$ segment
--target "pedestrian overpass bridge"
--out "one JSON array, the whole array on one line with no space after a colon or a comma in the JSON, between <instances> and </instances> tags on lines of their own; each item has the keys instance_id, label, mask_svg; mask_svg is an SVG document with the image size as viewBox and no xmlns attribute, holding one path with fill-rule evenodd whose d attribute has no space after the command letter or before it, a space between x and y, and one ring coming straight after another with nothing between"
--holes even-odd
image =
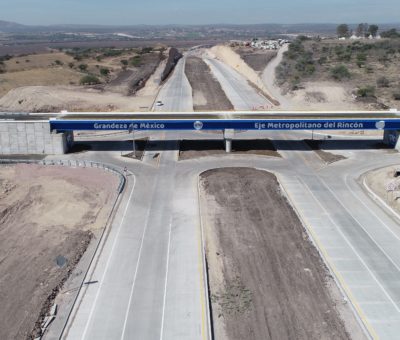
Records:
<instances>
[{"instance_id":1,"label":"pedestrian overpass bridge","mask_svg":"<svg viewBox=\"0 0 400 340\"><path fill-rule=\"evenodd\" d=\"M384 142L396 148L400 148L400 143L398 143L400 127L400 112L396 110L388 111L280 111L220 112L143 112L131 113L109 112L105 113L93 112L30 113L21 114L17 113L0 114L0 154L11 153L49 153L51 148L46 144L51 143L57 143L55 149L60 149L57 144L61 141L61 148L65 151L73 141L73 131L84 130L100 130L126 131L151 130L155 131L170 130L223 130L228 152L230 148L231 142L235 130L257 130L261 131L274 130L384 130Z\"/></svg>"}]
</instances>

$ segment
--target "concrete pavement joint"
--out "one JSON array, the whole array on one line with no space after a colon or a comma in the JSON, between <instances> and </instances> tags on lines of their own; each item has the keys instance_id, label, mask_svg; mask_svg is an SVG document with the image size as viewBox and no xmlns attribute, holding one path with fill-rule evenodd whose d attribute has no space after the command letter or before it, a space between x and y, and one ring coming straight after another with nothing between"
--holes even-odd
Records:
<instances>
[{"instance_id":1,"label":"concrete pavement joint","mask_svg":"<svg viewBox=\"0 0 400 340\"><path fill-rule=\"evenodd\" d=\"M328 189L343 208L343 209L349 213L349 214L360 227L368 236L373 242L382 252L389 260L400 273L400 269L398 266L386 252L374 239L370 234L355 217L340 201L336 194L332 191L322 178L319 178L320 180L324 185ZM386 225L385 223L373 213L384 226L390 231L391 231L392 235L399 239ZM399 308L396 303L396 308L400 313L400 308ZM353 191L348 187L346 182L346 185L350 191L351 192Z\"/></svg>"},{"instance_id":2,"label":"concrete pavement joint","mask_svg":"<svg viewBox=\"0 0 400 340\"><path fill-rule=\"evenodd\" d=\"M92 307L89 314L89 317L85 326L84 331L82 335L82 339L85 339L88 328L93 315L94 310L96 306L99 295L104 281L105 276L108 270L111 260L112 256L111 256L115 248L118 238L119 235L122 228L121 228L126 215L130 202L133 195L136 182L136 178L134 176L134 183L132 189L130 193L129 198L127 203L120 223L118 227L118 230L113 243L110 254L107 261L106 266L101 279Z\"/></svg>"},{"instance_id":3,"label":"concrete pavement joint","mask_svg":"<svg viewBox=\"0 0 400 340\"><path fill-rule=\"evenodd\" d=\"M164 324L165 310L168 280L169 261L170 253L171 236L172 226L172 213L169 225L168 240L167 250L166 267L165 277L164 294L163 299L162 314L160 332L160 340L163 340Z\"/></svg>"},{"instance_id":4,"label":"concrete pavement joint","mask_svg":"<svg viewBox=\"0 0 400 340\"><path fill-rule=\"evenodd\" d=\"M324 210L332 224L336 227L336 229L346 242L352 250L361 263L363 264L365 268L378 285L382 290L384 294L393 305L396 310L400 312L399 308L390 296L381 283L359 254L355 249L354 247L348 239L343 233L340 229L338 225L334 222L327 211L317 199L308 186L304 183L303 184L320 207ZM373 337L375 338L379 338L375 331L372 333L377 335ZM364 315L364 313L362 313L363 317L367 322L367 320ZM302 182L300 178L298 179ZM369 322L366 323L369 324ZM371 327L373 330L372 326Z\"/></svg>"},{"instance_id":5,"label":"concrete pavement joint","mask_svg":"<svg viewBox=\"0 0 400 340\"><path fill-rule=\"evenodd\" d=\"M146 220L141 239L141 243L140 243L138 259L137 260L134 274L133 281L129 296L128 303L125 314L125 316L122 333L120 339L123 340L125 335L126 327L128 319L129 311L132 302L133 294L135 286L138 270L142 252L144 241L144 240L148 225L148 221L150 214L150 209L149 209L146 216Z\"/></svg>"},{"instance_id":6,"label":"concrete pavement joint","mask_svg":"<svg viewBox=\"0 0 400 340\"><path fill-rule=\"evenodd\" d=\"M325 248L317 236L307 218L297 208L291 195L285 188L279 174L275 174L286 196L294 210L298 216L308 234L309 238L314 244L319 253L332 274L332 276L343 296L349 301L353 311L356 316L356 319L359 323L367 336L374 339L379 339L378 335L367 319L364 313L358 304L356 300L341 274L337 270L335 265L330 260L330 258ZM300 183L300 179L296 176L296 177ZM312 193L311 194L315 200L316 200Z\"/></svg>"}]
</instances>

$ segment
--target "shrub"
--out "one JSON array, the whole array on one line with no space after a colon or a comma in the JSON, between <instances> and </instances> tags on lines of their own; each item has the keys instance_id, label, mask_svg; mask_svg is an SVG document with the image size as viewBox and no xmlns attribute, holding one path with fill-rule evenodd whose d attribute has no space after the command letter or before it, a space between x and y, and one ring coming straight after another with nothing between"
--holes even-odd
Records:
<instances>
[{"instance_id":1,"label":"shrub","mask_svg":"<svg viewBox=\"0 0 400 340\"><path fill-rule=\"evenodd\" d=\"M359 97L366 98L370 98L375 96L375 87L373 86L364 86L366 87L362 87L357 90L357 96Z\"/></svg>"},{"instance_id":2,"label":"shrub","mask_svg":"<svg viewBox=\"0 0 400 340\"><path fill-rule=\"evenodd\" d=\"M100 74L103 76L108 76L110 72L111 71L107 68L101 68L100 70Z\"/></svg>"},{"instance_id":3,"label":"shrub","mask_svg":"<svg viewBox=\"0 0 400 340\"><path fill-rule=\"evenodd\" d=\"M55 64L60 66L63 65L63 62L59 60L55 60Z\"/></svg>"},{"instance_id":4,"label":"shrub","mask_svg":"<svg viewBox=\"0 0 400 340\"><path fill-rule=\"evenodd\" d=\"M331 75L335 80L339 80L340 81L346 78L350 78L351 76L350 72L349 71L346 66L342 65L337 65L331 69Z\"/></svg>"},{"instance_id":5,"label":"shrub","mask_svg":"<svg viewBox=\"0 0 400 340\"><path fill-rule=\"evenodd\" d=\"M153 48L151 47L146 47L142 48L140 53L143 54L149 53L153 51Z\"/></svg>"},{"instance_id":6,"label":"shrub","mask_svg":"<svg viewBox=\"0 0 400 340\"><path fill-rule=\"evenodd\" d=\"M86 64L81 64L80 63L79 68L81 71L86 71L88 67L88 65Z\"/></svg>"},{"instance_id":7,"label":"shrub","mask_svg":"<svg viewBox=\"0 0 400 340\"><path fill-rule=\"evenodd\" d=\"M378 78L376 82L378 87L382 88L386 88L390 86L390 82L386 77L382 76Z\"/></svg>"},{"instance_id":8,"label":"shrub","mask_svg":"<svg viewBox=\"0 0 400 340\"><path fill-rule=\"evenodd\" d=\"M400 100L400 92L394 92L393 95L393 99L396 100Z\"/></svg>"},{"instance_id":9,"label":"shrub","mask_svg":"<svg viewBox=\"0 0 400 340\"><path fill-rule=\"evenodd\" d=\"M100 81L96 76L92 75L86 75L80 79L80 84L85 85L90 85L99 84L100 82Z\"/></svg>"},{"instance_id":10,"label":"shrub","mask_svg":"<svg viewBox=\"0 0 400 340\"><path fill-rule=\"evenodd\" d=\"M120 56L122 54L122 50L118 50L110 49L108 50L106 50L103 54L104 57L109 57Z\"/></svg>"},{"instance_id":11,"label":"shrub","mask_svg":"<svg viewBox=\"0 0 400 340\"><path fill-rule=\"evenodd\" d=\"M123 59L120 61L123 66L127 66L128 64L128 60L124 59Z\"/></svg>"},{"instance_id":12,"label":"shrub","mask_svg":"<svg viewBox=\"0 0 400 340\"><path fill-rule=\"evenodd\" d=\"M137 67L141 65L141 58L140 56L136 56L132 58L129 61L131 65Z\"/></svg>"},{"instance_id":13,"label":"shrub","mask_svg":"<svg viewBox=\"0 0 400 340\"><path fill-rule=\"evenodd\" d=\"M68 62L68 66L71 68L75 67L74 66L74 63L70 62L69 64Z\"/></svg>"}]
</instances>

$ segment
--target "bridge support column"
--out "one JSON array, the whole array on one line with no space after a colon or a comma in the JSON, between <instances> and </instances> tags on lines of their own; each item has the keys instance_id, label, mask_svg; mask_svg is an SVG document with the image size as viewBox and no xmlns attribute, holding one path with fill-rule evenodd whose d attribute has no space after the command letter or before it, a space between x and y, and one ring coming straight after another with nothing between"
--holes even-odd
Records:
<instances>
[{"instance_id":1,"label":"bridge support column","mask_svg":"<svg viewBox=\"0 0 400 340\"><path fill-rule=\"evenodd\" d=\"M399 140L400 135L400 131L398 130L385 130L384 133L383 139L383 143L393 147L395 149L400 150L400 138Z\"/></svg>"},{"instance_id":2,"label":"bridge support column","mask_svg":"<svg viewBox=\"0 0 400 340\"><path fill-rule=\"evenodd\" d=\"M230 153L232 150L232 140L234 136L234 130L232 129L225 129L224 131L225 149L227 153Z\"/></svg>"},{"instance_id":3,"label":"bridge support column","mask_svg":"<svg viewBox=\"0 0 400 340\"><path fill-rule=\"evenodd\" d=\"M232 149L232 139L225 139L225 147L226 153L231 153Z\"/></svg>"}]
</instances>

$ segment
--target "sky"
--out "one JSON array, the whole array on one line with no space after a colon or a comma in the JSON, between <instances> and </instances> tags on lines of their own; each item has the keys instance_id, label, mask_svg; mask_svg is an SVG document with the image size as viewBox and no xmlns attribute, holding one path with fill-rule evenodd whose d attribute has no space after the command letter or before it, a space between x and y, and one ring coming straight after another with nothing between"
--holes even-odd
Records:
<instances>
[{"instance_id":1,"label":"sky","mask_svg":"<svg viewBox=\"0 0 400 340\"><path fill-rule=\"evenodd\" d=\"M78 24L126 25L149 24L215 24L219 23L232 24L284 23L357 23L361 22L376 23L396 23L400 21L400 0L394 0L230 0L95 0L0 0L0 20L11 21L29 25Z\"/></svg>"}]
</instances>

